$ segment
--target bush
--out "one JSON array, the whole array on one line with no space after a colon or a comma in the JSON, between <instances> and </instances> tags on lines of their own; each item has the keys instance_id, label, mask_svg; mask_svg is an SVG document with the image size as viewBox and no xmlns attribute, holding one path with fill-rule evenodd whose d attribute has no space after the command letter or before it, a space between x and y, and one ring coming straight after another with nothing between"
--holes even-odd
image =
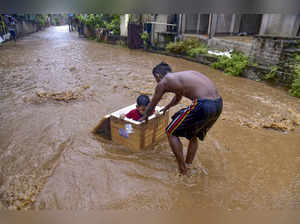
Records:
<instances>
[{"instance_id":1,"label":"bush","mask_svg":"<svg viewBox=\"0 0 300 224\"><path fill-rule=\"evenodd\" d=\"M45 27L47 23L47 17L44 15L40 14L39 13L36 17L37 24L42 27Z\"/></svg>"},{"instance_id":2,"label":"bush","mask_svg":"<svg viewBox=\"0 0 300 224\"><path fill-rule=\"evenodd\" d=\"M101 27L105 26L104 25L103 15L101 14L89 14L84 18L83 16L85 24L90 28L93 29L95 29L97 25Z\"/></svg>"},{"instance_id":3,"label":"bush","mask_svg":"<svg viewBox=\"0 0 300 224\"><path fill-rule=\"evenodd\" d=\"M297 63L294 67L294 73L296 77L292 84L291 89L290 88L289 92L292 96L299 97L300 97L300 65L298 64Z\"/></svg>"},{"instance_id":4,"label":"bush","mask_svg":"<svg viewBox=\"0 0 300 224\"><path fill-rule=\"evenodd\" d=\"M167 44L166 49L168 51L172 53L179 54L183 54L185 53L187 49L185 45L184 46L184 42L180 41L175 43L173 42L171 42Z\"/></svg>"},{"instance_id":5,"label":"bush","mask_svg":"<svg viewBox=\"0 0 300 224\"><path fill-rule=\"evenodd\" d=\"M190 49L187 51L187 55L191 57L196 57L201 54L207 54L208 52L208 48L203 44L199 46L200 47Z\"/></svg>"},{"instance_id":6,"label":"bush","mask_svg":"<svg viewBox=\"0 0 300 224\"><path fill-rule=\"evenodd\" d=\"M218 61L210 65L216 69L220 69L224 71L225 73L230 74L234 76L238 76L242 73L244 69L249 63L248 57L247 57L241 53L234 52L232 55L232 57L230 58L226 56L220 56L218 57Z\"/></svg>"},{"instance_id":7,"label":"bush","mask_svg":"<svg viewBox=\"0 0 300 224\"><path fill-rule=\"evenodd\" d=\"M144 32L141 34L141 38L143 41L144 46L147 46L150 38L148 32Z\"/></svg>"},{"instance_id":8,"label":"bush","mask_svg":"<svg viewBox=\"0 0 300 224\"><path fill-rule=\"evenodd\" d=\"M300 77L298 78L297 78L293 81L291 89L289 91L291 95L296 97L300 97Z\"/></svg>"},{"instance_id":9,"label":"bush","mask_svg":"<svg viewBox=\"0 0 300 224\"><path fill-rule=\"evenodd\" d=\"M175 43L173 42L168 43L166 47L166 50L172 53L179 54L188 54L189 51L196 48L203 48L204 45L199 42L196 38L191 38L183 41L179 41Z\"/></svg>"},{"instance_id":10,"label":"bush","mask_svg":"<svg viewBox=\"0 0 300 224\"><path fill-rule=\"evenodd\" d=\"M104 22L104 26L108 31L112 31L114 35L120 35L120 16L118 15L113 15L109 17L107 21L106 19Z\"/></svg>"}]
</instances>

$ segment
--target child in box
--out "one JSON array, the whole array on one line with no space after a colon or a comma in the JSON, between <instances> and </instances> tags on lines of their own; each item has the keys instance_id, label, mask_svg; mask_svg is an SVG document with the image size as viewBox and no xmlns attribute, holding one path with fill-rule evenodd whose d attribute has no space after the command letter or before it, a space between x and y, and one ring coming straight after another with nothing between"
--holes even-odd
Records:
<instances>
[{"instance_id":1,"label":"child in box","mask_svg":"<svg viewBox=\"0 0 300 224\"><path fill-rule=\"evenodd\" d=\"M137 104L136 109L135 109L131 111L125 115L127 118L132 119L136 121L138 121L144 114L147 107L150 102L150 98L146 95L140 95L137 99Z\"/></svg>"}]
</instances>

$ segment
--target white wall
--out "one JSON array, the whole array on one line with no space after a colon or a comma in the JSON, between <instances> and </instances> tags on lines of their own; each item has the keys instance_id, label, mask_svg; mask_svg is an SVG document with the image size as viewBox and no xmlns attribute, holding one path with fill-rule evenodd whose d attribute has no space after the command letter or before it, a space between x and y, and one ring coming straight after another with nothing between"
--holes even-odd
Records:
<instances>
[{"instance_id":1,"label":"white wall","mask_svg":"<svg viewBox=\"0 0 300 224\"><path fill-rule=\"evenodd\" d=\"M287 36L291 36L295 35L295 24L297 19L297 15L293 15L275 14L264 14L260 31L260 35L276 35Z\"/></svg>"},{"instance_id":2,"label":"white wall","mask_svg":"<svg viewBox=\"0 0 300 224\"><path fill-rule=\"evenodd\" d=\"M120 18L120 35L123 36L128 36L128 26L129 18L129 14L123 14L125 15L121 15Z\"/></svg>"}]
</instances>

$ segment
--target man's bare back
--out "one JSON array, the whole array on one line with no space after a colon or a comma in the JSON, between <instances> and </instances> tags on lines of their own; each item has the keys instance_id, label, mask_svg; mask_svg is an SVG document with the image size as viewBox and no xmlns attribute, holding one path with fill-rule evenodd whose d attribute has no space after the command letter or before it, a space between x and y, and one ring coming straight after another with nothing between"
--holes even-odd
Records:
<instances>
[{"instance_id":1,"label":"man's bare back","mask_svg":"<svg viewBox=\"0 0 300 224\"><path fill-rule=\"evenodd\" d=\"M150 104L147 109L145 116L148 116L158 103L166 92L171 92L175 93L175 96L168 106L166 106L165 109L166 110L175 105L181 100L182 96L186 97L192 100L196 98L201 99L214 99L221 98L213 82L207 77L200 72L192 71L181 71L183 72L170 73L166 74L161 80L159 80L155 90L155 92Z\"/></svg>"},{"instance_id":2,"label":"man's bare back","mask_svg":"<svg viewBox=\"0 0 300 224\"><path fill-rule=\"evenodd\" d=\"M161 81L158 85L162 85L166 93L167 92L173 92L178 95L184 96L192 100L195 98L204 99L216 99L220 97L216 88L213 82L208 78L204 75L198 72L194 71L182 71L184 72L171 73L167 74Z\"/></svg>"}]
</instances>

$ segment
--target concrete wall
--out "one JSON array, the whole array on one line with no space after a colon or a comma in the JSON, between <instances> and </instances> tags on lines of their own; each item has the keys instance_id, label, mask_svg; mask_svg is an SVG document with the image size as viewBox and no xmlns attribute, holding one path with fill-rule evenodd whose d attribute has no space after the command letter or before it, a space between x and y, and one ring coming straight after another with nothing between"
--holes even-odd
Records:
<instances>
[{"instance_id":1,"label":"concrete wall","mask_svg":"<svg viewBox=\"0 0 300 224\"><path fill-rule=\"evenodd\" d=\"M31 22L23 21L18 23L17 24L16 29L17 33L17 37L18 37L29 34L33 33L38 31L38 29L37 25Z\"/></svg>"},{"instance_id":2,"label":"concrete wall","mask_svg":"<svg viewBox=\"0 0 300 224\"><path fill-rule=\"evenodd\" d=\"M294 26L294 27L292 35L295 36L300 36L300 15L297 15L296 20Z\"/></svg>"},{"instance_id":3,"label":"concrete wall","mask_svg":"<svg viewBox=\"0 0 300 224\"><path fill-rule=\"evenodd\" d=\"M237 51L242 52L246 55L250 55L252 47L252 44L250 43L236 41L230 40L221 39L215 38L211 38L213 39L208 40L208 46L222 50L233 49Z\"/></svg>"},{"instance_id":4,"label":"concrete wall","mask_svg":"<svg viewBox=\"0 0 300 224\"><path fill-rule=\"evenodd\" d=\"M289 36L294 36L296 32L295 25L297 21L298 17L297 15L293 15L275 14L264 14L263 17L260 31L259 35L268 35Z\"/></svg>"},{"instance_id":5,"label":"concrete wall","mask_svg":"<svg viewBox=\"0 0 300 224\"><path fill-rule=\"evenodd\" d=\"M285 37L273 36L256 36L253 41L253 43L251 51L251 59L256 62L260 64L267 65L277 65L280 63L285 63L287 59L285 58L286 52L289 49L298 49L300 44L300 37L289 37L283 38Z\"/></svg>"}]
</instances>

